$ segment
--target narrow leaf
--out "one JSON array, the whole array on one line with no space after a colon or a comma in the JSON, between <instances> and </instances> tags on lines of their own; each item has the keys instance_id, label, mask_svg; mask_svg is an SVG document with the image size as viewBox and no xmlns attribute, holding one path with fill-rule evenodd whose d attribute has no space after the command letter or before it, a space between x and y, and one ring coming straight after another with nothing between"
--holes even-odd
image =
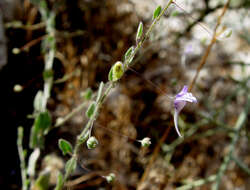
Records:
<instances>
[{"instance_id":1,"label":"narrow leaf","mask_svg":"<svg viewBox=\"0 0 250 190\"><path fill-rule=\"evenodd\" d=\"M91 118L95 110L96 104L95 102L92 102L88 108L86 112L86 116L89 118Z\"/></svg>"},{"instance_id":2,"label":"narrow leaf","mask_svg":"<svg viewBox=\"0 0 250 190\"><path fill-rule=\"evenodd\" d=\"M113 68L112 66L109 72L108 77L109 81L113 81Z\"/></svg>"},{"instance_id":3,"label":"narrow leaf","mask_svg":"<svg viewBox=\"0 0 250 190\"><path fill-rule=\"evenodd\" d=\"M128 61L130 58L134 50L134 46L132 46L126 51L125 56L125 61Z\"/></svg>"},{"instance_id":4,"label":"narrow leaf","mask_svg":"<svg viewBox=\"0 0 250 190\"><path fill-rule=\"evenodd\" d=\"M41 112L42 110L42 106L43 92L40 90L39 90L36 95L34 99L34 101L33 105L36 112Z\"/></svg>"},{"instance_id":5,"label":"narrow leaf","mask_svg":"<svg viewBox=\"0 0 250 190\"><path fill-rule=\"evenodd\" d=\"M153 15L153 19L156 19L160 14L162 9L161 6L158 6L155 10Z\"/></svg>"},{"instance_id":6,"label":"narrow leaf","mask_svg":"<svg viewBox=\"0 0 250 190\"><path fill-rule=\"evenodd\" d=\"M30 145L31 148L39 147L42 148L44 143L44 135L46 135L51 125L51 117L49 113L49 112L45 111L47 112L43 112L38 115L35 120L33 126L31 130Z\"/></svg>"},{"instance_id":7,"label":"narrow leaf","mask_svg":"<svg viewBox=\"0 0 250 190\"><path fill-rule=\"evenodd\" d=\"M44 133L42 134L46 134L46 133L48 129L51 125L51 117L48 111L46 111L41 113L40 113L36 119L34 124L36 129L39 130L40 130Z\"/></svg>"},{"instance_id":8,"label":"narrow leaf","mask_svg":"<svg viewBox=\"0 0 250 190\"><path fill-rule=\"evenodd\" d=\"M63 180L63 176L61 172L59 172L57 178L57 184L55 188L55 190L61 190L63 186L64 181Z\"/></svg>"},{"instance_id":9,"label":"narrow leaf","mask_svg":"<svg viewBox=\"0 0 250 190\"><path fill-rule=\"evenodd\" d=\"M136 41L137 41L141 38L143 31L143 24L144 23L140 22L137 30Z\"/></svg>"},{"instance_id":10,"label":"narrow leaf","mask_svg":"<svg viewBox=\"0 0 250 190\"><path fill-rule=\"evenodd\" d=\"M59 148L60 148L63 154L64 155L68 154L72 154L73 153L72 146L69 142L63 139L59 139L58 145L59 143Z\"/></svg>"},{"instance_id":11,"label":"narrow leaf","mask_svg":"<svg viewBox=\"0 0 250 190\"><path fill-rule=\"evenodd\" d=\"M75 158L73 156L71 159L66 162L65 169L66 173L70 174L71 173L74 171L75 171L77 164L77 162Z\"/></svg>"},{"instance_id":12,"label":"narrow leaf","mask_svg":"<svg viewBox=\"0 0 250 190\"><path fill-rule=\"evenodd\" d=\"M33 189L38 190L48 190L49 188L50 173L46 171L47 172L42 172L39 176L37 180L35 182Z\"/></svg>"},{"instance_id":13,"label":"narrow leaf","mask_svg":"<svg viewBox=\"0 0 250 190\"><path fill-rule=\"evenodd\" d=\"M31 154L29 158L28 164L28 168L27 171L28 175L34 177L35 175L36 164L38 159L40 155L40 149L38 148L36 148Z\"/></svg>"}]
</instances>

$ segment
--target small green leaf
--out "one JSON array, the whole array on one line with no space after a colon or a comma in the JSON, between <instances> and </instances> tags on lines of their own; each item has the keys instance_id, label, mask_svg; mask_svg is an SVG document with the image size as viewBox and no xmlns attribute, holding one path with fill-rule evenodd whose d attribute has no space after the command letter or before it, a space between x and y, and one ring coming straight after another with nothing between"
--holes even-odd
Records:
<instances>
[{"instance_id":1,"label":"small green leaf","mask_svg":"<svg viewBox=\"0 0 250 190\"><path fill-rule=\"evenodd\" d=\"M130 63L131 62L130 59L132 55L132 54L134 51L134 46L131 46L126 52L124 57L125 61L128 61Z\"/></svg>"},{"instance_id":2,"label":"small green leaf","mask_svg":"<svg viewBox=\"0 0 250 190\"><path fill-rule=\"evenodd\" d=\"M64 155L68 154L72 154L73 153L72 146L69 142L63 139L59 139L58 145L59 143L59 148L60 148L63 154Z\"/></svg>"},{"instance_id":3,"label":"small green leaf","mask_svg":"<svg viewBox=\"0 0 250 190\"><path fill-rule=\"evenodd\" d=\"M96 105L95 101L94 103L93 101L89 106L86 112L86 116L89 118L91 118L94 113Z\"/></svg>"},{"instance_id":4,"label":"small green leaf","mask_svg":"<svg viewBox=\"0 0 250 190\"><path fill-rule=\"evenodd\" d=\"M141 38L143 31L143 24L144 23L140 22L137 30L136 41L137 41Z\"/></svg>"},{"instance_id":5,"label":"small green leaf","mask_svg":"<svg viewBox=\"0 0 250 190\"><path fill-rule=\"evenodd\" d=\"M48 111L47 111L40 113L36 119L34 124L36 129L39 130L40 130L44 133L42 134L47 134L47 131L49 127L50 127L52 122L51 117Z\"/></svg>"},{"instance_id":6,"label":"small green leaf","mask_svg":"<svg viewBox=\"0 0 250 190\"><path fill-rule=\"evenodd\" d=\"M28 164L27 172L30 177L34 177L35 175L36 164L40 155L40 150L39 148L35 148L34 150L29 157Z\"/></svg>"},{"instance_id":7,"label":"small green leaf","mask_svg":"<svg viewBox=\"0 0 250 190\"><path fill-rule=\"evenodd\" d=\"M109 81L113 81L113 68L112 66L109 72L108 77Z\"/></svg>"},{"instance_id":8,"label":"small green leaf","mask_svg":"<svg viewBox=\"0 0 250 190\"><path fill-rule=\"evenodd\" d=\"M39 90L36 95L34 99L33 105L36 112L42 112L42 106L43 96L43 92L40 90Z\"/></svg>"},{"instance_id":9,"label":"small green leaf","mask_svg":"<svg viewBox=\"0 0 250 190\"><path fill-rule=\"evenodd\" d=\"M98 102L100 100L102 93L104 85L104 84L102 81L99 86L98 92L97 95L96 102Z\"/></svg>"},{"instance_id":10,"label":"small green leaf","mask_svg":"<svg viewBox=\"0 0 250 190\"><path fill-rule=\"evenodd\" d=\"M57 178L57 184L55 188L55 190L61 190L63 186L64 182L63 180L63 176L61 172L59 172Z\"/></svg>"},{"instance_id":11,"label":"small green leaf","mask_svg":"<svg viewBox=\"0 0 250 190\"><path fill-rule=\"evenodd\" d=\"M51 117L48 111L47 111L40 113L36 118L34 122L33 126L31 130L30 145L31 148L37 147L41 147L42 149L44 142L44 134L45 136L48 132L51 125Z\"/></svg>"},{"instance_id":12,"label":"small green leaf","mask_svg":"<svg viewBox=\"0 0 250 190\"><path fill-rule=\"evenodd\" d=\"M66 173L70 174L71 173L74 171L75 171L77 164L76 158L72 157L71 159L66 162L65 169Z\"/></svg>"},{"instance_id":13,"label":"small green leaf","mask_svg":"<svg viewBox=\"0 0 250 190\"><path fill-rule=\"evenodd\" d=\"M158 6L155 10L153 15L153 19L156 19L160 14L162 9L161 6Z\"/></svg>"},{"instance_id":14,"label":"small green leaf","mask_svg":"<svg viewBox=\"0 0 250 190\"><path fill-rule=\"evenodd\" d=\"M90 100L92 96L93 93L91 89L89 88L88 87L84 93L84 97L86 100Z\"/></svg>"},{"instance_id":15,"label":"small green leaf","mask_svg":"<svg viewBox=\"0 0 250 190\"><path fill-rule=\"evenodd\" d=\"M32 189L41 190L48 190L49 188L50 173L48 172L42 172L39 176L37 180L35 181L34 188Z\"/></svg>"}]
</instances>

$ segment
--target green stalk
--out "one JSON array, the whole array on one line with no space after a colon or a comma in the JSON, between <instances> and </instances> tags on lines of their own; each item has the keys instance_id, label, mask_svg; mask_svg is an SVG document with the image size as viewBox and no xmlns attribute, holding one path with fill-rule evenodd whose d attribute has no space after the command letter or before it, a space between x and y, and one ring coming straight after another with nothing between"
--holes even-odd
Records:
<instances>
[{"instance_id":1,"label":"green stalk","mask_svg":"<svg viewBox=\"0 0 250 190\"><path fill-rule=\"evenodd\" d=\"M20 160L21 175L22 179L22 190L28 190L28 185L27 174L26 170L27 172L25 161L25 154L23 148L23 143L22 145L23 139L23 127L19 127L18 130L18 135L17 142L18 152Z\"/></svg>"},{"instance_id":2,"label":"green stalk","mask_svg":"<svg viewBox=\"0 0 250 190\"><path fill-rule=\"evenodd\" d=\"M104 93L98 101L97 99L95 110L93 114L84 128L80 135L78 135L76 144L74 148L72 158L78 159L77 158L77 154L81 145L87 140L88 136L89 133L93 125L95 120L96 120L100 109L103 103L113 87L114 88L115 85L117 83L113 81L107 84L108 86ZM145 35L137 44L131 56L132 57L136 55L136 54L141 48L145 40L148 39L153 29L170 5L172 4L173 0L169 0L169 1L160 14L153 22L150 26ZM60 190L63 188L64 184L70 175L73 171L71 170L67 170L65 176L64 176L62 184L56 187L56 190ZM128 62L126 62L124 63L125 67L125 72L128 68L128 66L130 66Z\"/></svg>"}]
</instances>

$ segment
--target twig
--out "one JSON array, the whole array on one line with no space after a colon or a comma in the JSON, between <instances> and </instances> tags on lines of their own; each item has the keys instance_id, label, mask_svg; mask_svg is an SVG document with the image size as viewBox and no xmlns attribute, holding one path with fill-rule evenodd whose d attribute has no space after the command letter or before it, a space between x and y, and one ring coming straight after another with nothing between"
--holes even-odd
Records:
<instances>
[{"instance_id":1,"label":"twig","mask_svg":"<svg viewBox=\"0 0 250 190\"><path fill-rule=\"evenodd\" d=\"M218 190L221 182L221 179L228 166L228 165L232 158L232 154L235 149L236 143L238 140L240 131L243 127L247 118L248 113L250 104L250 95L248 94L246 106L244 110L243 110L239 116L234 128L234 129L238 131L234 133L233 136L232 140L229 146L229 150L228 154L224 157L224 160L218 171L216 178L216 183L213 185L212 190Z\"/></svg>"},{"instance_id":2,"label":"twig","mask_svg":"<svg viewBox=\"0 0 250 190\"><path fill-rule=\"evenodd\" d=\"M176 188L176 190L187 190L197 187L201 186L209 182L211 182L215 181L216 177L216 175L212 175L208 177L207 178L198 180L191 182L189 182L189 184L184 185L180 187Z\"/></svg>"},{"instance_id":3,"label":"twig","mask_svg":"<svg viewBox=\"0 0 250 190\"><path fill-rule=\"evenodd\" d=\"M233 159L231 160L234 160L237 165L245 172L249 175L250 175L250 170L246 164L245 164L237 158L234 156L230 157Z\"/></svg>"},{"instance_id":4,"label":"twig","mask_svg":"<svg viewBox=\"0 0 250 190\"><path fill-rule=\"evenodd\" d=\"M193 20L196 22L191 23L194 25L197 24L203 28L208 34L212 36L212 35L211 31L203 24L204 23L198 22L202 20L195 21L197 20L191 15L183 8L175 2L172 2L180 9ZM205 18L205 13L204 16ZM203 18L202 16L201 18Z\"/></svg>"},{"instance_id":5,"label":"twig","mask_svg":"<svg viewBox=\"0 0 250 190\"><path fill-rule=\"evenodd\" d=\"M19 48L13 48L16 49L20 52L21 51L27 51L33 46L45 39L47 36L48 35L45 35L41 36L33 40L32 40L23 46Z\"/></svg>"},{"instance_id":6,"label":"twig","mask_svg":"<svg viewBox=\"0 0 250 190\"><path fill-rule=\"evenodd\" d=\"M217 35L217 30L219 26L221 23L222 18L224 15L229 5L230 1L231 0L228 0L226 4L224 6L221 14L217 20L217 21L214 31L213 36L209 45L206 50L205 54L204 54L200 63L196 71L196 73L189 87L189 91L191 91L196 81L201 70L206 63L207 59L212 48L212 47L216 41L216 38L218 34Z\"/></svg>"},{"instance_id":7,"label":"twig","mask_svg":"<svg viewBox=\"0 0 250 190\"><path fill-rule=\"evenodd\" d=\"M12 21L14 22L9 22L5 24L5 27L8 28L22 29L27 30L37 30L45 27L45 25L46 27L45 22L41 22L33 25L24 25L22 22L18 21Z\"/></svg>"}]
</instances>

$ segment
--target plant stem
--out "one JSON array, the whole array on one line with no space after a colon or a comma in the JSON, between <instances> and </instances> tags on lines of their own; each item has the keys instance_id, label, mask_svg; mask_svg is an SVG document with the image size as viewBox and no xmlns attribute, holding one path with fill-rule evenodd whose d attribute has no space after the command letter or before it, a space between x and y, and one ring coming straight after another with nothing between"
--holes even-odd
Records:
<instances>
[{"instance_id":1,"label":"plant stem","mask_svg":"<svg viewBox=\"0 0 250 190\"><path fill-rule=\"evenodd\" d=\"M216 175L212 175L208 177L207 178L198 180L191 182L190 183L177 188L175 189L178 190L187 190L195 188L193 187L198 187L203 185L209 182L211 182L215 181L216 177Z\"/></svg>"},{"instance_id":2,"label":"plant stem","mask_svg":"<svg viewBox=\"0 0 250 190\"><path fill-rule=\"evenodd\" d=\"M146 33L143 37L137 44L131 56L132 57L136 55L136 54L141 48L146 39L148 39L150 35L151 34L153 29L155 26L159 21L169 7L173 2L173 0L169 0L169 1L165 7L164 7L159 16L155 19L154 20L150 26ZM129 66L129 63L125 63L125 70L127 70L127 67L132 65L133 64L132 62Z\"/></svg>"},{"instance_id":3,"label":"plant stem","mask_svg":"<svg viewBox=\"0 0 250 190\"><path fill-rule=\"evenodd\" d=\"M92 127L94 122L97 118L98 116L99 110L101 106L110 92L112 88L114 88L116 82L109 82L111 83L107 84L108 86L104 93L98 101L97 99L95 110L93 114L84 128L80 135L78 135L76 144L74 148L72 157L73 157L77 158L77 154L80 147L87 139L88 137L89 131ZM141 48L145 40L148 39L153 29L170 5L172 4L173 0L169 0L169 1L160 14L153 22L150 26L145 35L137 44L131 56L132 57L134 57L136 54ZM72 171L68 171L70 172L66 172L66 173L63 180L63 184L64 184L70 175ZM132 63L129 65L129 63L127 61L125 64L124 62L125 68L125 72L128 68L128 66L133 65L132 64ZM63 189L63 185L59 188L59 190Z\"/></svg>"},{"instance_id":4,"label":"plant stem","mask_svg":"<svg viewBox=\"0 0 250 190\"><path fill-rule=\"evenodd\" d=\"M210 43L206 50L205 54L204 54L198 67L196 71L196 73L189 87L189 91L191 91L198 77L201 70L206 63L208 57L213 46L216 41L217 35L218 37L217 30L221 23L222 18L224 15L229 5L230 1L231 0L228 0L226 4L224 6L221 14L218 18L217 21L212 38Z\"/></svg>"},{"instance_id":5,"label":"plant stem","mask_svg":"<svg viewBox=\"0 0 250 190\"><path fill-rule=\"evenodd\" d=\"M22 190L28 190L28 185L27 176L25 160L25 156L22 143L23 141L23 127L19 127L18 130L18 135L17 144L18 150L20 161L21 174L22 180Z\"/></svg>"},{"instance_id":6,"label":"plant stem","mask_svg":"<svg viewBox=\"0 0 250 190\"><path fill-rule=\"evenodd\" d=\"M234 160L237 165L244 171L249 175L250 175L250 170L246 164L245 164L240 160L234 156L230 157L233 159L231 160Z\"/></svg>"}]
</instances>

